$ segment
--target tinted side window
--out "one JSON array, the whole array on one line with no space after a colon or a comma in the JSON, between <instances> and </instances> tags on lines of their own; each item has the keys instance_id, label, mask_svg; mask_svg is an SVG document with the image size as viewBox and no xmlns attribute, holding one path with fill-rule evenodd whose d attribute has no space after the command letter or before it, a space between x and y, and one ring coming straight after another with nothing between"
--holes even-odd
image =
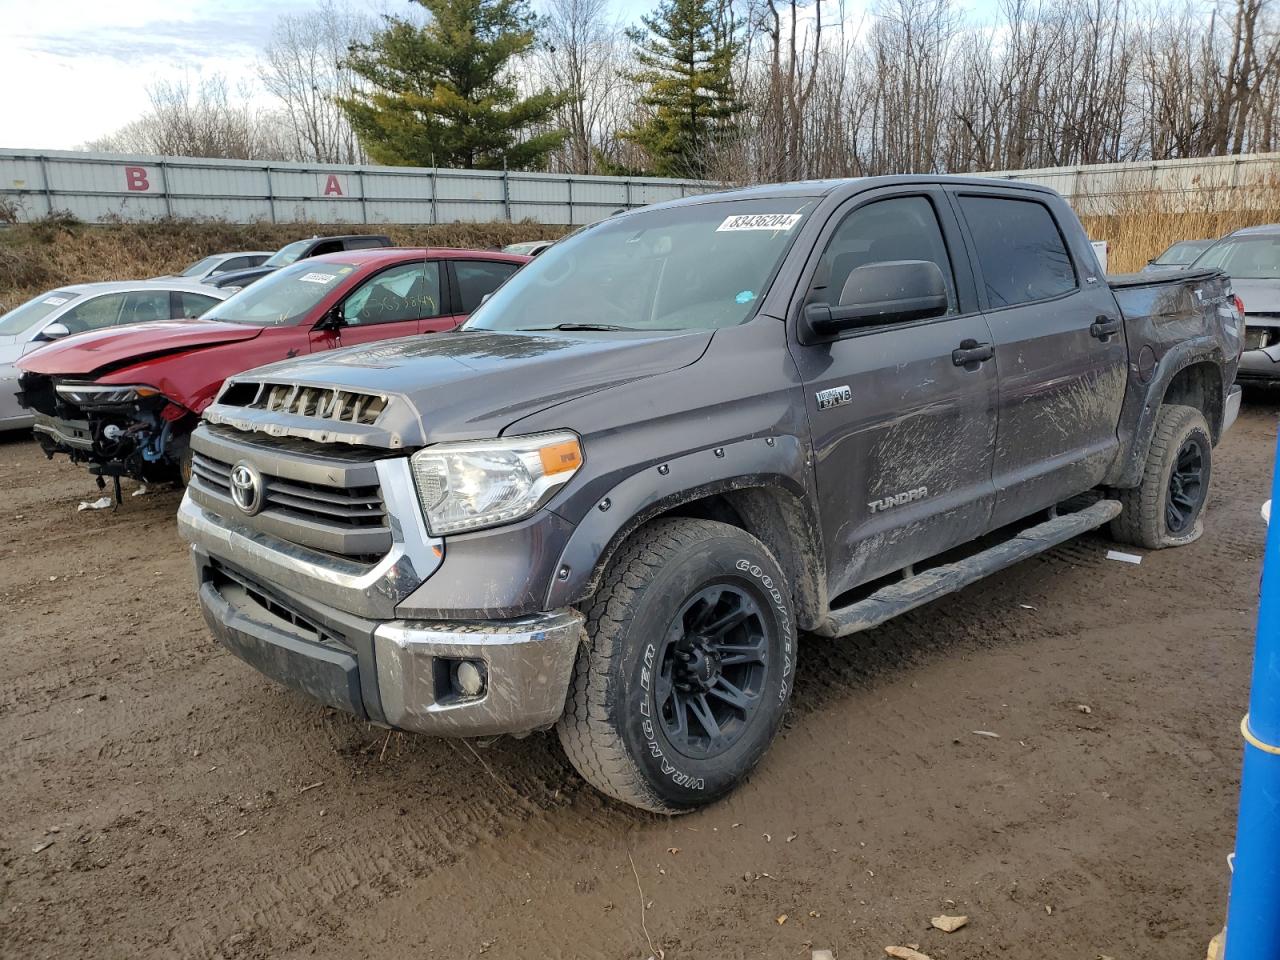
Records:
<instances>
[{"instance_id":1,"label":"tinted side window","mask_svg":"<svg viewBox=\"0 0 1280 960\"><path fill-rule=\"evenodd\" d=\"M379 237L353 237L345 241L345 248L351 250L360 249L379 248L386 245Z\"/></svg>"},{"instance_id":2,"label":"tinted side window","mask_svg":"<svg viewBox=\"0 0 1280 960\"><path fill-rule=\"evenodd\" d=\"M339 252L344 249L342 241L338 240L319 242L311 250L306 253L306 257L313 257L331 253Z\"/></svg>"},{"instance_id":3,"label":"tinted side window","mask_svg":"<svg viewBox=\"0 0 1280 960\"><path fill-rule=\"evenodd\" d=\"M255 258L243 257L231 258L223 262L213 270L211 275L216 275L227 272L248 268L257 265L254 261Z\"/></svg>"},{"instance_id":4,"label":"tinted side window","mask_svg":"<svg viewBox=\"0 0 1280 960\"><path fill-rule=\"evenodd\" d=\"M343 305L343 318L351 325L365 325L398 322L438 316L441 312L439 264L435 262L419 262L397 266L382 272L366 282L347 298Z\"/></svg>"},{"instance_id":5,"label":"tinted side window","mask_svg":"<svg viewBox=\"0 0 1280 960\"><path fill-rule=\"evenodd\" d=\"M836 229L821 257L805 302L839 305L841 292L853 269L875 263L899 260L923 260L936 263L942 273L948 293L948 314L958 310L953 271L941 229L932 202L921 196L887 198L864 205L849 213Z\"/></svg>"},{"instance_id":6,"label":"tinted side window","mask_svg":"<svg viewBox=\"0 0 1280 960\"><path fill-rule=\"evenodd\" d=\"M101 295L78 305L58 319L73 333L100 329L114 325L119 320L125 297L123 293Z\"/></svg>"},{"instance_id":7,"label":"tinted side window","mask_svg":"<svg viewBox=\"0 0 1280 960\"><path fill-rule=\"evenodd\" d=\"M178 310L176 315L184 318L193 318L198 317L220 301L215 298L185 291L176 293Z\"/></svg>"},{"instance_id":8,"label":"tinted side window","mask_svg":"<svg viewBox=\"0 0 1280 960\"><path fill-rule=\"evenodd\" d=\"M971 195L959 197L960 205L973 238L989 302L993 308L1051 298L1075 289L1077 285L1075 270L1061 233L1047 207L1037 201Z\"/></svg>"},{"instance_id":9,"label":"tinted side window","mask_svg":"<svg viewBox=\"0 0 1280 960\"><path fill-rule=\"evenodd\" d=\"M468 314L476 309L485 295L491 293L518 269L517 265L495 261L476 261L454 260L455 275L457 279L462 312Z\"/></svg>"}]
</instances>

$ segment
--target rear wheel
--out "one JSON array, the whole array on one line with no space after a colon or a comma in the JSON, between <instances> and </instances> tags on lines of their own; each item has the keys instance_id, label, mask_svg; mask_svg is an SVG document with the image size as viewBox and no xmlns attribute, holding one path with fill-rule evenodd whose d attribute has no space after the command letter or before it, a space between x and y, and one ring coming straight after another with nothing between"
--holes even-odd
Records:
<instances>
[{"instance_id":1,"label":"rear wheel","mask_svg":"<svg viewBox=\"0 0 1280 960\"><path fill-rule=\"evenodd\" d=\"M1141 483L1136 487L1119 492L1124 512L1111 524L1113 537L1122 542L1153 549L1192 542L1200 536L1201 528L1200 517L1207 499L1212 472L1212 439L1203 414L1197 408L1169 404L1159 411Z\"/></svg>"},{"instance_id":2,"label":"rear wheel","mask_svg":"<svg viewBox=\"0 0 1280 960\"><path fill-rule=\"evenodd\" d=\"M621 801L656 812L679 813L711 802L735 788L759 761L776 733L789 697L795 654L792 601L781 570L762 543L736 527L707 520L672 519L642 527L619 551L587 609L588 642L579 653L565 714L556 728L566 753L577 770L598 789Z\"/></svg>"}]
</instances>

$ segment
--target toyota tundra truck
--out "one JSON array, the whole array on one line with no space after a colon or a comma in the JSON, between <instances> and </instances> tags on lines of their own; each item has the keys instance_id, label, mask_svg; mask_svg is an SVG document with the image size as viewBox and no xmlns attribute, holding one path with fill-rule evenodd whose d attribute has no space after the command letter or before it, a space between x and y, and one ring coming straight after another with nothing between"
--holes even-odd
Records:
<instances>
[{"instance_id":1,"label":"toyota tundra truck","mask_svg":"<svg viewBox=\"0 0 1280 960\"><path fill-rule=\"evenodd\" d=\"M1114 540L1150 549L1186 543L1200 534L1216 445L1239 411L1235 374L1244 333L1227 278L1215 272L1106 279L1078 219L1059 196L1043 186L976 179L901 176L760 187L685 199L611 217L556 244L495 292L458 332L288 360L230 378L192 437L192 476L178 518L193 553L200 603L210 629L228 649L271 678L381 727L465 738L554 728L573 767L607 795L648 810L677 814L716 800L747 777L775 736L793 688L800 631L831 639L862 631L1077 535L1106 526Z\"/></svg>"}]
</instances>

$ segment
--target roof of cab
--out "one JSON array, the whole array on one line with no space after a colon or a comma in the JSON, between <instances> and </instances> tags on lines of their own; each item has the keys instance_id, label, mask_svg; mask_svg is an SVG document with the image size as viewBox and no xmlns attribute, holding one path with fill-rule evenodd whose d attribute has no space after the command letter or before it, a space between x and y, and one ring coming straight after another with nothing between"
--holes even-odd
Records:
<instances>
[{"instance_id":1,"label":"roof of cab","mask_svg":"<svg viewBox=\"0 0 1280 960\"><path fill-rule=\"evenodd\" d=\"M1273 236L1280 235L1280 224L1263 224L1238 229L1227 235L1231 237L1248 236Z\"/></svg>"},{"instance_id":2,"label":"roof of cab","mask_svg":"<svg viewBox=\"0 0 1280 960\"><path fill-rule=\"evenodd\" d=\"M627 212L634 213L644 209L664 208L703 203L795 197L822 197L834 194L853 194L880 187L918 184L931 185L1010 188L1045 194L1057 195L1050 187L1026 181L994 177L962 176L930 174L904 174L854 178L826 179L749 186L700 194L661 203Z\"/></svg>"}]
</instances>

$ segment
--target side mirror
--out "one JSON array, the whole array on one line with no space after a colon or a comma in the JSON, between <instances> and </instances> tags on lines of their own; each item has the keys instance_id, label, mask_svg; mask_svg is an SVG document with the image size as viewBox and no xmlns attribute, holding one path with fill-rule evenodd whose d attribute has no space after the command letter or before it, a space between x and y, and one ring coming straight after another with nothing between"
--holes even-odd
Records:
<instances>
[{"instance_id":1,"label":"side mirror","mask_svg":"<svg viewBox=\"0 0 1280 960\"><path fill-rule=\"evenodd\" d=\"M929 318L945 314L949 306L944 278L937 264L929 261L900 260L867 264L851 271L841 291L838 304L809 304L804 311L804 322L814 339L829 338L849 329Z\"/></svg>"},{"instance_id":2,"label":"side mirror","mask_svg":"<svg viewBox=\"0 0 1280 960\"><path fill-rule=\"evenodd\" d=\"M58 340L69 336L71 332L67 326L60 322L53 322L44 327L39 334L39 339L51 341Z\"/></svg>"},{"instance_id":3,"label":"side mirror","mask_svg":"<svg viewBox=\"0 0 1280 960\"><path fill-rule=\"evenodd\" d=\"M337 331L349 325L342 314L342 306L339 304L329 309L316 324L314 329L320 331Z\"/></svg>"}]
</instances>

